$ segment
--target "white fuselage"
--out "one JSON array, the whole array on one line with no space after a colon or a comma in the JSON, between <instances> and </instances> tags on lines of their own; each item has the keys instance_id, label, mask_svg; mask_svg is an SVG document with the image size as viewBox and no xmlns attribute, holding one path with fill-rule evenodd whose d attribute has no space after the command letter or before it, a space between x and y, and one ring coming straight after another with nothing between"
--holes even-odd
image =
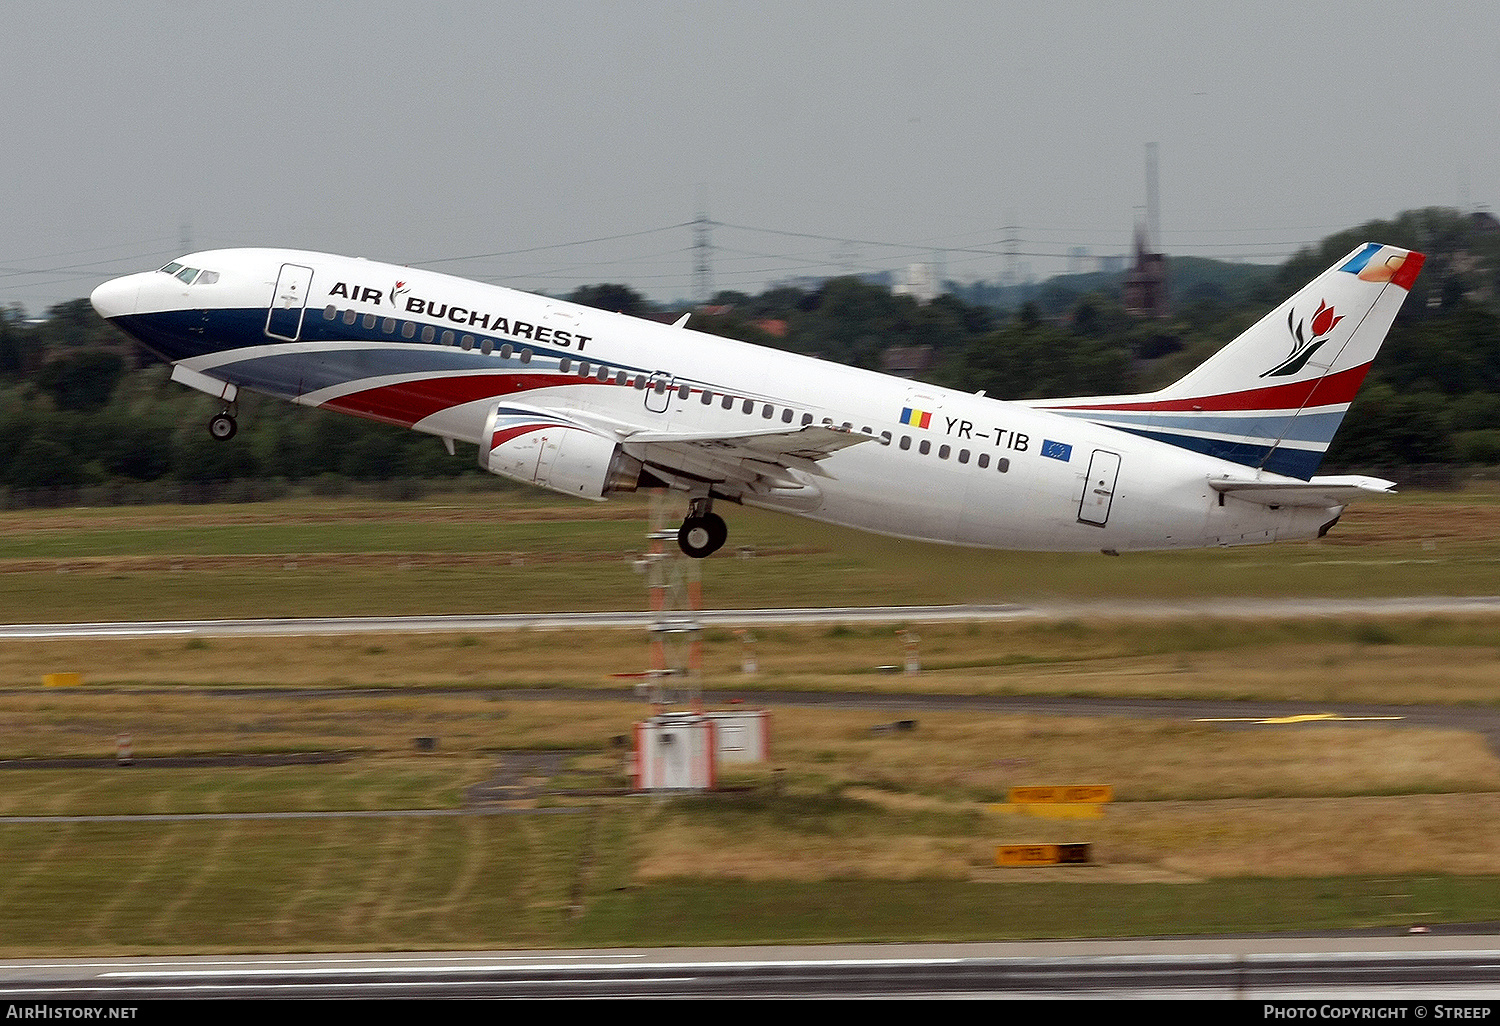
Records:
<instances>
[{"instance_id":1,"label":"white fuselage","mask_svg":"<svg viewBox=\"0 0 1500 1026\"><path fill-rule=\"evenodd\" d=\"M1224 545L1314 537L1343 507L1276 507L1220 495L1207 484L1212 475L1247 473L1244 467L1106 426L1009 402L937 387L424 270L322 254L285 250L224 250L185 257L182 262L215 272L216 282L188 284L161 271L118 278L95 293L95 305L174 363L209 380L409 426L434 435L482 445L486 417L502 399L571 412L622 431L627 453L630 431L734 434L828 422L874 438L827 455L812 497L740 494L739 501L883 534L970 546L1039 550L1132 550ZM283 266L307 268L305 280L289 280Z\"/></svg>"}]
</instances>

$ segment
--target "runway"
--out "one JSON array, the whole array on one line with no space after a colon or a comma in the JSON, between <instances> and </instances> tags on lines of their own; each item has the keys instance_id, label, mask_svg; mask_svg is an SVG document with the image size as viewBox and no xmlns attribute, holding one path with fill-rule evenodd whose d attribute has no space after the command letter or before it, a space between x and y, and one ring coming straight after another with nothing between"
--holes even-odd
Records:
<instances>
[{"instance_id":1,"label":"runway","mask_svg":"<svg viewBox=\"0 0 1500 1026\"><path fill-rule=\"evenodd\" d=\"M1356 615L1374 617L1434 615L1500 614L1500 596L1455 597L1415 596L1371 599L1280 599L1224 598L1166 602L1121 600L1081 603L776 608L764 609L713 609L696 611L692 617L704 627L744 627L799 624L987 622L1072 619L1295 618ZM0 639L287 636L535 630L646 628L660 618L649 611L602 611L371 617L287 618L32 624L0 624Z\"/></svg>"},{"instance_id":2,"label":"runway","mask_svg":"<svg viewBox=\"0 0 1500 1026\"><path fill-rule=\"evenodd\" d=\"M1285 1001L1313 999L1492 1002L1500 997L1500 945L1494 935L1433 935L1412 937L1264 938L896 945L335 954L10 960L0 963L0 998L13 1002L137 1001L176 998L385 998L936 997L1186 997Z\"/></svg>"}]
</instances>

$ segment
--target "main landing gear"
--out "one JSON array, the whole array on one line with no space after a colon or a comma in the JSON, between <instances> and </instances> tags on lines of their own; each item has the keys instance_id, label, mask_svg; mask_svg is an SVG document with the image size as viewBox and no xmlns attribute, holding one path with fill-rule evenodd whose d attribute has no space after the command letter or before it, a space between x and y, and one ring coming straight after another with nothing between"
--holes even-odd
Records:
<instances>
[{"instance_id":1,"label":"main landing gear","mask_svg":"<svg viewBox=\"0 0 1500 1026\"><path fill-rule=\"evenodd\" d=\"M722 547L727 539L728 527L724 519L711 511L712 498L694 498L690 504L689 511L678 532L678 540L681 550L691 558L705 558Z\"/></svg>"}]
</instances>

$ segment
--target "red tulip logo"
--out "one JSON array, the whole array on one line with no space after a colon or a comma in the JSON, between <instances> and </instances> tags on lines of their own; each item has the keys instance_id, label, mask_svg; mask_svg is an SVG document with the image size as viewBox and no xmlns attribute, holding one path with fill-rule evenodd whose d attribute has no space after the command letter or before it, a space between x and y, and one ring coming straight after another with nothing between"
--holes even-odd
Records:
<instances>
[{"instance_id":1,"label":"red tulip logo","mask_svg":"<svg viewBox=\"0 0 1500 1026\"><path fill-rule=\"evenodd\" d=\"M1313 338L1318 338L1328 333L1344 317L1335 315L1334 308L1327 306L1326 301L1322 301L1314 316L1311 325Z\"/></svg>"},{"instance_id":2,"label":"red tulip logo","mask_svg":"<svg viewBox=\"0 0 1500 1026\"><path fill-rule=\"evenodd\" d=\"M1343 319L1343 315L1336 315L1335 309L1322 300L1312 319L1310 336L1305 333L1305 322L1297 319L1294 324L1295 311L1288 311L1287 326L1293 340L1292 352L1286 359L1271 369L1261 374L1262 378L1270 376L1288 376L1300 372L1314 354L1324 343L1329 332Z\"/></svg>"}]
</instances>

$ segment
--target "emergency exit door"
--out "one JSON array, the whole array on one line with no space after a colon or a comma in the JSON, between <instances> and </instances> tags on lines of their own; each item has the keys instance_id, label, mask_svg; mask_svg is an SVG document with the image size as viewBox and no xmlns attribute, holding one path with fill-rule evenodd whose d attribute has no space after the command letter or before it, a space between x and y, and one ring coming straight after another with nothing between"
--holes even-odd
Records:
<instances>
[{"instance_id":1,"label":"emergency exit door","mask_svg":"<svg viewBox=\"0 0 1500 1026\"><path fill-rule=\"evenodd\" d=\"M283 263L271 301L265 331L268 336L294 341L298 338L313 274L312 268Z\"/></svg>"},{"instance_id":2,"label":"emergency exit door","mask_svg":"<svg viewBox=\"0 0 1500 1026\"><path fill-rule=\"evenodd\" d=\"M1079 522L1104 527L1107 522L1117 481L1121 460L1118 454L1102 450L1095 450L1091 459L1078 514Z\"/></svg>"}]
</instances>

